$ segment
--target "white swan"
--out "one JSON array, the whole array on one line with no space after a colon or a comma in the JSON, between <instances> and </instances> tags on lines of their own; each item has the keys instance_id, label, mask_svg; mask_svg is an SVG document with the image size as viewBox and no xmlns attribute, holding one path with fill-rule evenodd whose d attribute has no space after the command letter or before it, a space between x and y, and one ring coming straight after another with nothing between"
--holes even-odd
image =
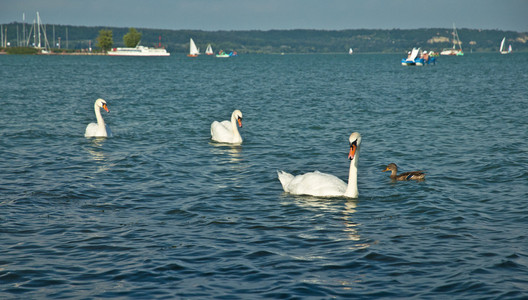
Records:
<instances>
[{"instance_id":1,"label":"white swan","mask_svg":"<svg viewBox=\"0 0 528 300\"><path fill-rule=\"evenodd\" d=\"M97 123L91 123L87 125L85 133L85 137L108 137L112 135L109 127L105 123L102 117L100 110L102 108L108 112L109 112L107 105L105 100L100 98L95 101L94 107Z\"/></svg>"},{"instance_id":2,"label":"white swan","mask_svg":"<svg viewBox=\"0 0 528 300\"><path fill-rule=\"evenodd\" d=\"M292 175L283 171L278 171L278 177L285 192L300 195L309 195L321 197L335 197L342 196L352 198L358 198L357 177L357 168L359 152L359 148L361 141L361 135L355 131L349 136L350 150L348 157L351 160L349 172L348 184L343 181L334 175L322 173L317 171L295 176Z\"/></svg>"},{"instance_id":3,"label":"white swan","mask_svg":"<svg viewBox=\"0 0 528 300\"><path fill-rule=\"evenodd\" d=\"M212 140L222 143L241 144L243 140L238 130L237 125L242 127L242 112L239 110L234 110L231 116L231 120L229 121L226 120L221 122L215 121L211 124L211 132Z\"/></svg>"}]
</instances>

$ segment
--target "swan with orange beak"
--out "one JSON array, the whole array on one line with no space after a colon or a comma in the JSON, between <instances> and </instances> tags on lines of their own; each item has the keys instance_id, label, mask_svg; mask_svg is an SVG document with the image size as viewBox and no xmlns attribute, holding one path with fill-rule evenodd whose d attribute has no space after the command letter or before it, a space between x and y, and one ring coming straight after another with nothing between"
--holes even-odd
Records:
<instances>
[{"instance_id":1,"label":"swan with orange beak","mask_svg":"<svg viewBox=\"0 0 528 300\"><path fill-rule=\"evenodd\" d=\"M324 173L317 171L295 176L283 171L278 171L278 177L285 192L300 195L308 195L320 197L341 197L358 198L357 175L357 169L361 136L359 133L355 132L349 136L349 143L350 147L348 157L350 164L348 184L339 178L333 175Z\"/></svg>"},{"instance_id":2,"label":"swan with orange beak","mask_svg":"<svg viewBox=\"0 0 528 300\"><path fill-rule=\"evenodd\" d=\"M211 124L211 136L212 140L218 142L222 143L237 144L241 144L243 140L238 130L237 125L242 128L242 112L239 110L234 110L231 116L231 120L229 121L226 120L221 122L215 121Z\"/></svg>"},{"instance_id":3,"label":"swan with orange beak","mask_svg":"<svg viewBox=\"0 0 528 300\"><path fill-rule=\"evenodd\" d=\"M94 105L94 109L97 121L97 123L90 123L86 128L85 133L85 137L107 137L112 136L110 129L105 123L100 111L102 107L106 112L110 112L109 111L106 101L100 98L95 101Z\"/></svg>"}]
</instances>

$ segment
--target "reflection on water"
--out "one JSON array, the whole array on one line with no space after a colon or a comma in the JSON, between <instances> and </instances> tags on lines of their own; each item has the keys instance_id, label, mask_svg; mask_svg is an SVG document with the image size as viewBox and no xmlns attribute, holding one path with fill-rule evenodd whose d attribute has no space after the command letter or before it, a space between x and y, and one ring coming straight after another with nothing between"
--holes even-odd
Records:
<instances>
[{"instance_id":1,"label":"reflection on water","mask_svg":"<svg viewBox=\"0 0 528 300\"><path fill-rule=\"evenodd\" d=\"M305 209L308 209L312 211L324 211L331 214L341 213L344 227L343 231L346 235L346 239L351 241L358 242L362 240L358 230L362 225L353 221L353 217L357 210L357 199L347 199L342 208L335 200L320 198L309 196L288 195L288 197L293 197L296 205ZM370 244L364 243L357 243L348 248L354 250L370 247Z\"/></svg>"},{"instance_id":2,"label":"reflection on water","mask_svg":"<svg viewBox=\"0 0 528 300\"><path fill-rule=\"evenodd\" d=\"M234 145L223 143L215 143L211 142L210 144L215 146L211 148L212 155L223 155L227 154L229 158L229 162L236 163L241 161L241 153L242 147L239 145Z\"/></svg>"},{"instance_id":3,"label":"reflection on water","mask_svg":"<svg viewBox=\"0 0 528 300\"><path fill-rule=\"evenodd\" d=\"M104 172L109 170L113 165L108 162L108 157L105 153L102 148L107 139L105 138L93 138L90 140L91 144L90 146L87 150L93 160L98 163L97 169L96 173L99 173Z\"/></svg>"},{"instance_id":4,"label":"reflection on water","mask_svg":"<svg viewBox=\"0 0 528 300\"><path fill-rule=\"evenodd\" d=\"M284 194L289 197L293 197L296 205L305 209L308 209L312 211L323 211L331 213L339 213L339 208L335 205L336 203L330 198L320 198L312 196L302 195Z\"/></svg>"},{"instance_id":5,"label":"reflection on water","mask_svg":"<svg viewBox=\"0 0 528 300\"><path fill-rule=\"evenodd\" d=\"M236 187L244 187L244 179L249 169L249 165L244 159L241 145L236 145L221 143L215 143L211 142L211 156L215 158L215 162L211 169L213 177L217 179L218 188L228 188L232 183ZM225 176L226 172L229 176ZM230 182L230 184L226 183Z\"/></svg>"},{"instance_id":6,"label":"reflection on water","mask_svg":"<svg viewBox=\"0 0 528 300\"><path fill-rule=\"evenodd\" d=\"M360 236L356 228L360 225L359 224L352 221L352 216L355 212L356 214L356 209L357 205L355 200L351 200L346 202L344 207L343 214L344 225L345 225L344 231L347 235L348 239L354 241L358 241L360 240Z\"/></svg>"}]
</instances>

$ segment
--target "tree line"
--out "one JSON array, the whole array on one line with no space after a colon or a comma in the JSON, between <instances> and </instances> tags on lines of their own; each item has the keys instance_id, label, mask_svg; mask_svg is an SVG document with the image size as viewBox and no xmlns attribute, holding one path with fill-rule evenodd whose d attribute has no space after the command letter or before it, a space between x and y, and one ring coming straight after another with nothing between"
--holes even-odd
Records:
<instances>
[{"instance_id":1,"label":"tree line","mask_svg":"<svg viewBox=\"0 0 528 300\"><path fill-rule=\"evenodd\" d=\"M170 52L179 53L188 52L190 37L194 40L201 49L205 49L207 44L211 44L214 49L235 50L239 53L343 53L352 47L355 53L398 53L405 52L414 47L420 47L427 50L439 50L452 46L452 29L446 28L412 29L408 30L396 29L389 30L373 29L327 30L308 30L304 29L286 30L266 30L223 31L177 30L136 28L71 26L61 25L46 25L47 36L53 46L57 44L57 39L60 37L64 46L65 36L68 36L68 49L85 49L92 45L98 46L98 49L109 49L107 43L112 42L110 47L135 46L138 42L145 46L156 47L160 44ZM507 43L512 45L514 51L528 51L528 33L510 31L467 29L461 28L458 32L465 52L496 52L503 37L506 37ZM20 33L21 22L2 25L7 29L9 42L14 46ZM125 40L125 36L130 39L129 43Z\"/></svg>"}]
</instances>

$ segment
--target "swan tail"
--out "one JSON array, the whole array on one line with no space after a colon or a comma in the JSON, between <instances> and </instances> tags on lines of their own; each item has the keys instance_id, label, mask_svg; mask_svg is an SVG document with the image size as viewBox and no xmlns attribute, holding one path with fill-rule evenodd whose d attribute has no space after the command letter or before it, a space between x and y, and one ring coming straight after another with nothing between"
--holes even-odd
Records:
<instances>
[{"instance_id":1,"label":"swan tail","mask_svg":"<svg viewBox=\"0 0 528 300\"><path fill-rule=\"evenodd\" d=\"M282 186L285 192L286 191L287 193L287 187L294 177L293 175L283 171L277 171L279 181L280 181Z\"/></svg>"}]
</instances>

